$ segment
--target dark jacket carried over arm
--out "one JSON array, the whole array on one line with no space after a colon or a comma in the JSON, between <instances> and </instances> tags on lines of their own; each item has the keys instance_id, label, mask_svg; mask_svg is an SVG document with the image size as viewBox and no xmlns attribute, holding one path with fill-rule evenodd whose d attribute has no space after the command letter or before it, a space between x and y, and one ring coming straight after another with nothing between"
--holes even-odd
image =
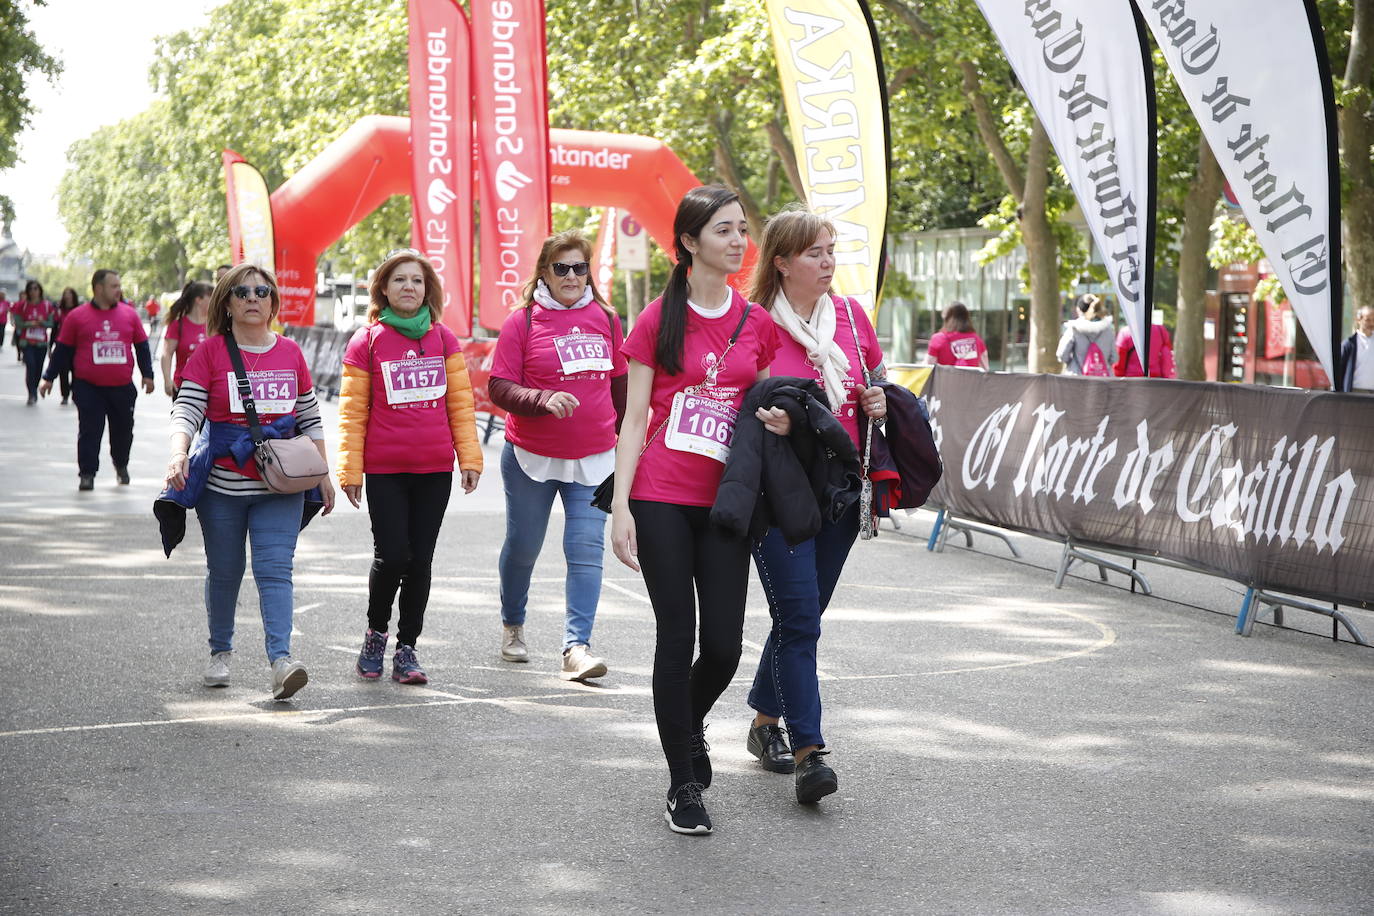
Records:
<instances>
[{"instance_id":1,"label":"dark jacket carried over arm","mask_svg":"<svg viewBox=\"0 0 1374 916\"><path fill-rule=\"evenodd\" d=\"M874 482L874 503L877 514L886 517L893 508L911 509L923 505L942 475L942 464L929 422L929 414L922 399L905 387L882 379L876 383L882 387L886 395L887 413L883 435L873 435L870 465L870 477ZM861 418L860 433L864 433L866 418Z\"/></svg>"},{"instance_id":2,"label":"dark jacket carried over arm","mask_svg":"<svg viewBox=\"0 0 1374 916\"><path fill-rule=\"evenodd\" d=\"M834 418L816 381L784 376L759 381L750 390L741 409L729 455L711 515L713 522L736 534L758 539L771 527L777 527L791 546L816 536L824 520L838 520L858 500L860 464L859 453L845 428ZM758 407L783 408L791 418L791 434L784 437L769 433L754 415Z\"/></svg>"}]
</instances>

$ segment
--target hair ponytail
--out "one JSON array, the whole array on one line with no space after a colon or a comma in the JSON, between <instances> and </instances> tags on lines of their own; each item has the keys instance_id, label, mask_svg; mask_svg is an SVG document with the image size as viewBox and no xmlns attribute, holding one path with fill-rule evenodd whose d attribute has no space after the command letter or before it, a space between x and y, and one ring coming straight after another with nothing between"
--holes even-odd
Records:
<instances>
[{"instance_id":1,"label":"hair ponytail","mask_svg":"<svg viewBox=\"0 0 1374 916\"><path fill-rule=\"evenodd\" d=\"M661 370L670 375L682 373L689 291L688 277L692 266L692 254L683 244L683 236L698 237L718 210L740 199L736 192L721 185L705 185L691 190L679 202L674 221L674 244L677 260L661 298L659 327L655 350L655 360Z\"/></svg>"}]
</instances>

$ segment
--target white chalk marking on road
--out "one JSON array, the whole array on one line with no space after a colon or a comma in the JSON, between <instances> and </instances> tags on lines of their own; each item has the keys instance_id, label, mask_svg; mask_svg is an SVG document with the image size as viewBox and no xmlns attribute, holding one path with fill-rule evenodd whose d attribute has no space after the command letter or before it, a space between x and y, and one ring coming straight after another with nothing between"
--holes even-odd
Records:
<instances>
[{"instance_id":1,"label":"white chalk marking on road","mask_svg":"<svg viewBox=\"0 0 1374 916\"><path fill-rule=\"evenodd\" d=\"M1118 637L1114 630L1108 625L1081 614L1063 609L1053 609L1048 612L1066 615L1096 627L1101 635L1097 642L1090 646L1069 652L1047 657L1007 663L930 671L867 675L844 675L833 679L843 681L910 678L987 671L1023 667L1056 662L1095 653L1115 643Z\"/></svg>"},{"instance_id":2,"label":"white chalk marking on road","mask_svg":"<svg viewBox=\"0 0 1374 916\"><path fill-rule=\"evenodd\" d=\"M321 606L325 603L323 602L316 602L311 604L295 608L293 613L301 613L312 610Z\"/></svg>"},{"instance_id":3,"label":"white chalk marking on road","mask_svg":"<svg viewBox=\"0 0 1374 916\"><path fill-rule=\"evenodd\" d=\"M603 579L603 587L609 587L625 595L645 603L649 603L650 599L645 595L640 594L624 587L613 581L609 580Z\"/></svg>"},{"instance_id":4,"label":"white chalk marking on road","mask_svg":"<svg viewBox=\"0 0 1374 916\"><path fill-rule=\"evenodd\" d=\"M315 709L256 711L160 720L148 720L25 729L0 732L0 738L5 738L190 724L199 724L251 719L274 720L282 717L295 718L319 718L334 715L394 709L481 704L530 704L538 701L567 698L567 692L502 698L478 698L458 697L447 699Z\"/></svg>"}]
</instances>

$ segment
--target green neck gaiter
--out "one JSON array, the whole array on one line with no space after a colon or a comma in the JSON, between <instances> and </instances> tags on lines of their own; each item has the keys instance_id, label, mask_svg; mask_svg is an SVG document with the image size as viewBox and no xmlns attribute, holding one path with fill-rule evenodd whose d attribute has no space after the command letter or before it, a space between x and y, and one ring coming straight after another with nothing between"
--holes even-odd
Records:
<instances>
[{"instance_id":1,"label":"green neck gaiter","mask_svg":"<svg viewBox=\"0 0 1374 916\"><path fill-rule=\"evenodd\" d=\"M419 340L432 328L432 315L429 307L422 307L411 317L401 317L388 306L380 312L379 321L394 328L407 337L414 340Z\"/></svg>"}]
</instances>

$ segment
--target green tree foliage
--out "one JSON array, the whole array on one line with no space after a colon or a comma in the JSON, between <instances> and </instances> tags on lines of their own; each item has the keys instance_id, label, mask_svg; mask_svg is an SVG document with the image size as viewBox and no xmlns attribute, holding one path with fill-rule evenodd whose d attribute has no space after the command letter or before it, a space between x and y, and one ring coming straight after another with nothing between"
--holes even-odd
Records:
<instances>
[{"instance_id":1,"label":"green tree foliage","mask_svg":"<svg viewBox=\"0 0 1374 916\"><path fill-rule=\"evenodd\" d=\"M0 0L0 121L0 171L14 166L17 160L19 136L29 124L33 109L28 89L31 81L37 75L53 80L61 71L60 63L44 51L31 32L26 7L45 5L45 0Z\"/></svg>"},{"instance_id":2,"label":"green tree foliage","mask_svg":"<svg viewBox=\"0 0 1374 916\"><path fill-rule=\"evenodd\" d=\"M261 169L270 189L278 186L363 115L408 113L405 0L230 0L214 10L207 26L161 38L149 76L164 98L136 117L100 130L71 147L69 170L59 190L59 209L70 236L69 253L120 266L140 286L171 290L190 278L203 278L228 256L224 187L220 151L231 147ZM376 263L385 251L409 240L409 201L396 197L343 237L325 256L345 265Z\"/></svg>"}]
</instances>

